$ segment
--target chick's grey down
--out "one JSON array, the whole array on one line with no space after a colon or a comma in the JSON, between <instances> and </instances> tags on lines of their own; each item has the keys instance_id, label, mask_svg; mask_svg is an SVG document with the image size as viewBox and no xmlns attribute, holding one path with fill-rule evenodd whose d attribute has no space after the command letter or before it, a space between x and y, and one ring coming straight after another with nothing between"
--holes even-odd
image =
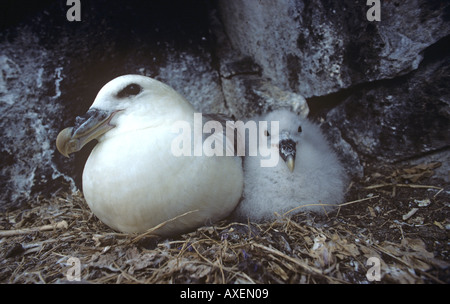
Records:
<instances>
[{"instance_id":1,"label":"chick's grey down","mask_svg":"<svg viewBox=\"0 0 450 304\"><path fill-rule=\"evenodd\" d=\"M347 178L345 171L342 165L321 131L319 126L306 119L301 118L287 109L279 109L250 119L256 121L267 121L268 129L264 131L267 137L268 146L276 147L280 153L280 157L276 166L270 167L261 167L261 161L262 157L259 153L255 156L246 155L244 162L244 188L243 199L234 212L237 217L244 220L249 219L255 221L274 220L278 214L282 216L286 213L292 215L299 212L309 211L322 213L343 201ZM279 134L273 134L270 121L279 121Z\"/></svg>"}]
</instances>

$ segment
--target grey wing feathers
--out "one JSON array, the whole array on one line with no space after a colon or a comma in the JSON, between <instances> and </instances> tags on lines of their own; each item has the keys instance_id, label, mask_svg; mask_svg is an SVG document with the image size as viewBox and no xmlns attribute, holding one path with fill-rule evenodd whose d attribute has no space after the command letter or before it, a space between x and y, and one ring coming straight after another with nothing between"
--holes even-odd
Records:
<instances>
[{"instance_id":1,"label":"grey wing feathers","mask_svg":"<svg viewBox=\"0 0 450 304\"><path fill-rule=\"evenodd\" d=\"M206 114L203 114L203 128L207 122L219 122L222 127L222 138L226 144L226 149L233 149L232 155L236 156L237 146L237 142L241 139L240 135L234 125L227 125L226 121L230 121L235 122L232 118L224 114L220 113L210 113ZM211 133L203 133L203 141L211 135ZM233 144L230 146L228 146L228 143ZM218 130L214 130L215 133ZM225 154L228 155L230 154Z\"/></svg>"}]
</instances>

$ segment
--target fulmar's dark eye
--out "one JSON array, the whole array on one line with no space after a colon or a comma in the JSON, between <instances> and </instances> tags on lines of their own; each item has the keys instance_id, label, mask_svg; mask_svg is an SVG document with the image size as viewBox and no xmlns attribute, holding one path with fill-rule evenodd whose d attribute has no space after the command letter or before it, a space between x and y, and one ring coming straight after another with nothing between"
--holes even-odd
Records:
<instances>
[{"instance_id":1,"label":"fulmar's dark eye","mask_svg":"<svg viewBox=\"0 0 450 304\"><path fill-rule=\"evenodd\" d=\"M302 128L300 125L298 128L298 133L301 133L302 132Z\"/></svg>"},{"instance_id":2,"label":"fulmar's dark eye","mask_svg":"<svg viewBox=\"0 0 450 304\"><path fill-rule=\"evenodd\" d=\"M132 83L133 84L130 84L120 91L119 92L116 97L123 98L131 96L134 96L140 93L142 89L142 88L140 85Z\"/></svg>"},{"instance_id":3,"label":"fulmar's dark eye","mask_svg":"<svg viewBox=\"0 0 450 304\"><path fill-rule=\"evenodd\" d=\"M267 129L266 131L265 129L264 134L267 138L268 136L269 138L270 134Z\"/></svg>"}]
</instances>

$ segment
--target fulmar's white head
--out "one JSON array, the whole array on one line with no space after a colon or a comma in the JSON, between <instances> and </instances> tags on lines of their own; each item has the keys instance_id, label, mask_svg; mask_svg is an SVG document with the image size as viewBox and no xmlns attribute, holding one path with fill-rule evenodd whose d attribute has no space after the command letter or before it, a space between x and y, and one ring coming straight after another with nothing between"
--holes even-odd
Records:
<instances>
[{"instance_id":1,"label":"fulmar's white head","mask_svg":"<svg viewBox=\"0 0 450 304\"><path fill-rule=\"evenodd\" d=\"M267 121L267 125L271 126L274 121L279 123L279 132L274 132L269 128L263 132L268 138L268 144L277 147L280 157L277 165L273 167L261 167L261 156L246 156L244 163L244 171L245 181L243 199L237 208L235 214L239 217L244 219L248 218L256 221L276 219L276 213L282 215L288 212L289 215L304 211L322 212L343 201L347 178L344 170L336 155L330 147L319 127L306 119L303 119L286 109L279 109L261 116L250 119L256 121Z\"/></svg>"},{"instance_id":2,"label":"fulmar's white head","mask_svg":"<svg viewBox=\"0 0 450 304\"><path fill-rule=\"evenodd\" d=\"M114 229L125 232L143 232L164 222L166 223L154 233L165 235L180 233L227 216L235 207L241 196L243 184L242 162L238 157L175 156L172 152L172 143L178 135L174 130L174 125L182 120L192 126L194 111L192 105L170 87L156 80L141 75L125 75L112 80L101 89L92 105L85 115L76 118L75 126L62 130L57 139L58 150L65 156L78 151L87 143L94 139L98 140L87 161L83 173L83 193L90 208L99 219Z\"/></svg>"},{"instance_id":3,"label":"fulmar's white head","mask_svg":"<svg viewBox=\"0 0 450 304\"><path fill-rule=\"evenodd\" d=\"M57 139L57 147L62 154L67 157L71 153L79 151L85 144L94 139L100 142L106 138L142 129L149 128L183 118L194 113L194 109L186 100L170 87L154 79L139 75L126 75L115 78L105 85L99 92L92 105L86 114L77 118L74 127L67 128L60 133Z\"/></svg>"}]
</instances>

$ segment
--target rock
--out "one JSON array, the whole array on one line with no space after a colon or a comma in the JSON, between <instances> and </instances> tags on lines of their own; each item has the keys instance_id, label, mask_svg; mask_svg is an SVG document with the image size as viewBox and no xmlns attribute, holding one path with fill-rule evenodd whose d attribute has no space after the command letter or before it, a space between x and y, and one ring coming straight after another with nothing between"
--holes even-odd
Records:
<instances>
[{"instance_id":1,"label":"rock","mask_svg":"<svg viewBox=\"0 0 450 304\"><path fill-rule=\"evenodd\" d=\"M306 100L302 95L289 91L282 90L269 81L254 75L240 75L226 79L222 79L222 87L227 105L231 112L237 120L245 119L255 114L259 114L281 107L286 107L299 114L304 117L308 116L309 108Z\"/></svg>"},{"instance_id":2,"label":"rock","mask_svg":"<svg viewBox=\"0 0 450 304\"><path fill-rule=\"evenodd\" d=\"M2 144L0 151L0 184L3 191L0 195L0 209L19 207L19 202L32 198L36 194L51 195L61 188L70 189L81 186L81 176L85 161L93 146L89 146L73 158L65 159L55 150L55 139L59 131L74 122L76 116L84 113L92 103L99 89L110 80L119 75L133 73L151 76L172 86L193 103L198 110L203 112L227 112L220 84L219 73L214 67L213 40L208 27L208 9L206 3L180 1L176 3L131 1L82 0L82 22L69 22L66 18L67 6L57 1L49 1L27 7L21 6L19 1L2 3L10 15L20 17L2 19L0 38L0 121Z\"/></svg>"},{"instance_id":3,"label":"rock","mask_svg":"<svg viewBox=\"0 0 450 304\"><path fill-rule=\"evenodd\" d=\"M290 90L285 90L277 86L269 79L261 75L261 67L253 61L252 57L244 56L238 51L232 48L222 25L218 19L216 14L211 14L211 27L216 38L217 48L217 53L222 89L226 105L231 115L237 119L245 119L254 115L263 113L275 108L286 107L299 114L305 118L309 113L309 108L305 98L301 95Z\"/></svg>"},{"instance_id":4,"label":"rock","mask_svg":"<svg viewBox=\"0 0 450 304\"><path fill-rule=\"evenodd\" d=\"M63 109L57 101L61 94L60 86L61 76L61 69L51 61L55 53L41 46L38 40L28 29L23 29L22 34L11 42L5 41L0 44L0 69L1 73L0 90L0 105L1 109L0 130L0 136L2 140L2 146L0 150L0 161L2 165L0 171L2 190L0 201L4 203L15 204L28 195L40 185L44 185L50 193L55 191L59 186L50 182L54 179L65 176L56 167L53 161L54 153L52 138L57 135L58 115ZM66 178L69 182L71 178Z\"/></svg>"},{"instance_id":5,"label":"rock","mask_svg":"<svg viewBox=\"0 0 450 304\"><path fill-rule=\"evenodd\" d=\"M361 88L344 100L342 104L329 112L326 120L331 121L341 134L340 139L352 147L346 151L356 152L362 162L372 162L396 163L415 159L415 163L419 163L422 158L430 158L431 154L438 153L441 157L431 159L438 161L447 159L449 154L450 132L450 118L448 114L448 101L450 97L450 55L434 58L435 54L431 53L428 60L424 61L417 70L405 76L396 79L376 82L368 86ZM439 45L443 50L448 49L448 39ZM448 179L448 171L444 172L442 178Z\"/></svg>"},{"instance_id":6,"label":"rock","mask_svg":"<svg viewBox=\"0 0 450 304\"><path fill-rule=\"evenodd\" d=\"M330 121L321 124L321 127L325 134L327 134L330 141L334 149L337 153L339 158L344 165L345 169L350 176L359 177L364 177L364 167L361 160L357 150L354 149L344 138L342 134L338 125L336 125L332 122L333 118L330 118Z\"/></svg>"},{"instance_id":7,"label":"rock","mask_svg":"<svg viewBox=\"0 0 450 304\"><path fill-rule=\"evenodd\" d=\"M220 0L219 4L221 16L228 36L233 47L245 56L249 56L261 67L263 76L270 79L274 84L285 90L289 89L306 97L325 95L356 84L403 75L417 68L422 59L421 53L424 49L450 33L450 3L446 1L413 0L409 1L382 1L380 22L369 22L365 14L370 7L366 5L366 1L333 1L323 0L301 1Z\"/></svg>"}]
</instances>

